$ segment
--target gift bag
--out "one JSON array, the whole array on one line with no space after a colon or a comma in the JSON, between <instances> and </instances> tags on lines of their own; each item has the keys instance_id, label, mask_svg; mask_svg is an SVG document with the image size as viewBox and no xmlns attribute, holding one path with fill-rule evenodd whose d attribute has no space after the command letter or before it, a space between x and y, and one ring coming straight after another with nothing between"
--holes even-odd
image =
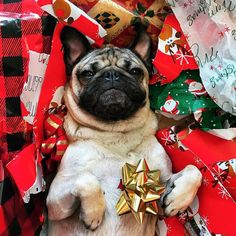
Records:
<instances>
[{"instance_id":1,"label":"gift bag","mask_svg":"<svg viewBox=\"0 0 236 236\"><path fill-rule=\"evenodd\" d=\"M192 1L178 0L170 0L168 1L180 24L182 29L188 36L188 41L194 56L200 68L200 74L205 88L214 101L225 111L230 113L236 116L236 92L235 88L236 84L236 31L235 27L236 23L236 5L235 1L229 0L217 0L213 1L201 0Z\"/></svg>"}]
</instances>

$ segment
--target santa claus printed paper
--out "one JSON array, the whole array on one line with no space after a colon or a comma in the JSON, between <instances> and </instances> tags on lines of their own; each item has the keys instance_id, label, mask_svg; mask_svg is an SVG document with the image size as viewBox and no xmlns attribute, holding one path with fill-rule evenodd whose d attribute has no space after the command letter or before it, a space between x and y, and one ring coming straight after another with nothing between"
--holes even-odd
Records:
<instances>
[{"instance_id":1,"label":"santa claus printed paper","mask_svg":"<svg viewBox=\"0 0 236 236\"><path fill-rule=\"evenodd\" d=\"M199 123L202 128L207 129L211 129L228 128L234 125L235 120L234 116L230 114L223 111L216 105L212 99L207 93L202 83L198 70L190 70L188 71L183 71L178 78L171 83L166 85L161 85L160 82L149 86L150 94L151 108L156 111L161 111L164 115L168 116L179 115L185 115L194 114L195 120Z\"/></svg>"},{"instance_id":2,"label":"santa claus printed paper","mask_svg":"<svg viewBox=\"0 0 236 236\"><path fill-rule=\"evenodd\" d=\"M187 83L189 87L188 86L188 91L195 96L207 95L207 93L202 83L196 81L192 79L188 79L184 82Z\"/></svg>"},{"instance_id":3,"label":"santa claus printed paper","mask_svg":"<svg viewBox=\"0 0 236 236\"><path fill-rule=\"evenodd\" d=\"M170 95L169 94L165 101L164 105L160 107L160 110L164 112L166 112L172 114L179 114L180 111L178 109L179 101L172 99L174 98Z\"/></svg>"}]
</instances>

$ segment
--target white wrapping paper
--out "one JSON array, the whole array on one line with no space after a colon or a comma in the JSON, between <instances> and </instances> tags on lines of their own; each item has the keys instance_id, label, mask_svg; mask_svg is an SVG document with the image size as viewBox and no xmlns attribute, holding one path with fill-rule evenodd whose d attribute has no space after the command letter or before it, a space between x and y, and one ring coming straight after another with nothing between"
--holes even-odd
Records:
<instances>
[{"instance_id":1,"label":"white wrapping paper","mask_svg":"<svg viewBox=\"0 0 236 236\"><path fill-rule=\"evenodd\" d=\"M201 78L207 91L212 98L224 111L229 112L234 115L236 115L236 0L167 0L180 23L181 26L187 38L195 58L199 66Z\"/></svg>"}]
</instances>

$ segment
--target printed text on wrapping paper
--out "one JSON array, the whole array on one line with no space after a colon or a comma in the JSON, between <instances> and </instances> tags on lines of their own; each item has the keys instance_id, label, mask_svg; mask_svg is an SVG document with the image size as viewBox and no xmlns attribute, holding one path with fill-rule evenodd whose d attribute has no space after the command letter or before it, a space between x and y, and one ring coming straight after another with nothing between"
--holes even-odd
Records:
<instances>
[{"instance_id":1,"label":"printed text on wrapping paper","mask_svg":"<svg viewBox=\"0 0 236 236\"><path fill-rule=\"evenodd\" d=\"M236 42L236 30L232 30L232 36Z\"/></svg>"},{"instance_id":2,"label":"printed text on wrapping paper","mask_svg":"<svg viewBox=\"0 0 236 236\"><path fill-rule=\"evenodd\" d=\"M223 80L225 80L229 79L230 76L232 76L236 77L236 67L232 64L228 64L226 68L222 70L222 72L217 74L216 76L212 76L210 79L211 84L212 88L215 88L217 84L218 83Z\"/></svg>"},{"instance_id":3,"label":"printed text on wrapping paper","mask_svg":"<svg viewBox=\"0 0 236 236\"><path fill-rule=\"evenodd\" d=\"M25 105L27 109L28 112L29 110L29 112L28 116L31 117L35 117L36 113L36 110L38 105L37 101L36 103L34 103L30 101L25 103L27 104Z\"/></svg>"},{"instance_id":4,"label":"printed text on wrapping paper","mask_svg":"<svg viewBox=\"0 0 236 236\"><path fill-rule=\"evenodd\" d=\"M234 11L236 9L236 5L234 1L231 0L229 1L224 0L221 4L215 2L215 0L210 0L208 4L206 1L207 0L202 0L199 5L198 3L198 8L191 14L187 16L187 19L189 26L192 26L195 20L202 14L206 14L211 17L215 15L220 11L224 11L224 12L228 10L230 12ZM213 7L212 3L216 4ZM176 1L178 0L174 0Z\"/></svg>"},{"instance_id":5,"label":"printed text on wrapping paper","mask_svg":"<svg viewBox=\"0 0 236 236\"><path fill-rule=\"evenodd\" d=\"M42 85L43 84L45 71L49 60L49 56L48 54L33 52L35 51L30 51L29 72L27 80L23 88L23 92L21 96L21 98L26 108L29 113L26 118L28 122L32 122L35 115L38 103L38 101L37 103L39 97Z\"/></svg>"},{"instance_id":6,"label":"printed text on wrapping paper","mask_svg":"<svg viewBox=\"0 0 236 236\"><path fill-rule=\"evenodd\" d=\"M33 92L37 91L39 84L41 84L43 80L43 78L39 76L35 75L28 75L27 83L24 85L24 89L25 91L29 91Z\"/></svg>"},{"instance_id":7,"label":"printed text on wrapping paper","mask_svg":"<svg viewBox=\"0 0 236 236\"><path fill-rule=\"evenodd\" d=\"M202 60L199 56L200 46L196 43L194 43L191 47L191 49L193 53L195 59L199 67L203 67L206 63L213 62L216 58L217 60L218 54L218 50L215 50L212 46L209 53L205 53L204 59L203 57Z\"/></svg>"},{"instance_id":8,"label":"printed text on wrapping paper","mask_svg":"<svg viewBox=\"0 0 236 236\"><path fill-rule=\"evenodd\" d=\"M28 75L28 79L26 85L25 83L24 89L25 91L36 92L39 86L41 87L43 80L43 78L39 76L33 75ZM35 103L32 101L27 101L25 105L28 111L29 111L29 115L30 117L34 117L36 112L36 109L38 104L37 102Z\"/></svg>"}]
</instances>

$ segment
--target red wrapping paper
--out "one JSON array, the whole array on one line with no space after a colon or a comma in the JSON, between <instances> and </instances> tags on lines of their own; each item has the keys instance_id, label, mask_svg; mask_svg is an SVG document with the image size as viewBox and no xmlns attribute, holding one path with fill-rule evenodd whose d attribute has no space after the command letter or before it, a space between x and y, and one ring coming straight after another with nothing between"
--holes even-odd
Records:
<instances>
[{"instance_id":1,"label":"red wrapping paper","mask_svg":"<svg viewBox=\"0 0 236 236\"><path fill-rule=\"evenodd\" d=\"M236 185L236 181L234 165L234 160L236 156L236 143L232 140L230 141L222 139L203 131L197 129L192 131L188 129L181 132L175 133L175 127L158 131L156 135L161 144L162 144L172 160L173 167L173 171L177 172L183 169L186 165L191 164L196 165L201 171L203 175L203 182L194 201L190 206L185 213L175 218L182 223L182 229L179 229L179 233L174 233L168 232L168 235L183 235L182 232L188 229L188 232L195 228L195 232L198 235L204 235L219 234L231 236L235 236L236 228L234 221L236 214L235 193ZM177 223L169 223L169 218L164 221L173 229Z\"/></svg>"},{"instance_id":2,"label":"red wrapping paper","mask_svg":"<svg viewBox=\"0 0 236 236\"><path fill-rule=\"evenodd\" d=\"M160 75L160 78L156 78L155 81L156 83L158 79L161 81L161 84L165 84L170 83L180 75L183 70L191 70L198 69L198 66L194 58L183 31L181 29L179 22L173 14L169 14L166 18L162 29L159 35L159 39L157 52L155 57L153 63Z\"/></svg>"},{"instance_id":3,"label":"red wrapping paper","mask_svg":"<svg viewBox=\"0 0 236 236\"><path fill-rule=\"evenodd\" d=\"M0 235L8 236L15 235L31 236L38 233L42 222L41 217L44 206L43 193L31 196L30 202L26 204L22 198L30 187L34 186L31 190L37 191L34 184L36 176L36 157L33 146L32 132L32 126L25 122L23 116L29 114L20 98L25 83L28 79L29 63L29 50L36 52L39 54L50 53L51 36L55 21L49 19L48 15L39 8L34 0L19 0L15 1L0 1L0 85L1 89L0 94ZM29 195L25 198L28 200Z\"/></svg>"},{"instance_id":4,"label":"red wrapping paper","mask_svg":"<svg viewBox=\"0 0 236 236\"><path fill-rule=\"evenodd\" d=\"M166 16L170 11L170 9L164 0L127 0L129 1L116 0L112 1L108 0L69 0L74 4L82 9L90 16L99 22L107 31L107 35L105 38L106 42L113 44L120 47L125 47L129 45L135 37L136 33L133 26L136 22L141 22L147 26L147 31L151 37L153 42L154 47L156 48L158 37L163 24L163 22Z\"/></svg>"}]
</instances>

